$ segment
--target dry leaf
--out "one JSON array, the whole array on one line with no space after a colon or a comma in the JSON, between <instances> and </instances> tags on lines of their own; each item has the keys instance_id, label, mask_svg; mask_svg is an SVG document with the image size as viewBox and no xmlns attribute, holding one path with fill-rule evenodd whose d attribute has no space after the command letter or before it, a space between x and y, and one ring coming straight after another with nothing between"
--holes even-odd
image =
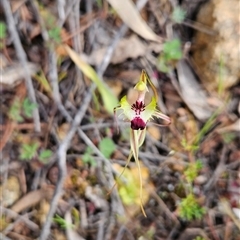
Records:
<instances>
[{"instance_id":1,"label":"dry leaf","mask_svg":"<svg viewBox=\"0 0 240 240\"><path fill-rule=\"evenodd\" d=\"M122 39L119 42L115 50L111 59L111 63L116 64L117 64L121 63L125 61L129 58L135 59L139 57L146 56L148 52L149 53L153 51L158 54L162 49L162 45L161 44L153 43L147 45L143 44L141 40L135 35L131 35L131 37ZM99 66L102 62L104 58L106 53L107 47L106 47L93 51L91 55L89 56L83 54L82 57L87 60L88 63L92 65Z\"/></svg>"},{"instance_id":2,"label":"dry leaf","mask_svg":"<svg viewBox=\"0 0 240 240\"><path fill-rule=\"evenodd\" d=\"M240 129L240 118L237 120L232 124L228 126L223 127L216 130L218 133L224 133L232 131L238 131L239 133Z\"/></svg>"},{"instance_id":3,"label":"dry leaf","mask_svg":"<svg viewBox=\"0 0 240 240\"><path fill-rule=\"evenodd\" d=\"M67 238L65 235L65 232L62 232L62 229L53 229L52 231L52 235L53 239L62 240L70 240L68 239Z\"/></svg>"},{"instance_id":4,"label":"dry leaf","mask_svg":"<svg viewBox=\"0 0 240 240\"><path fill-rule=\"evenodd\" d=\"M201 87L197 81L195 76L190 67L185 60L180 60L177 65L178 79L182 97L183 99L190 109L198 119L203 121L209 118L212 114L212 110L209 105L208 103L206 94Z\"/></svg>"},{"instance_id":5,"label":"dry leaf","mask_svg":"<svg viewBox=\"0 0 240 240\"><path fill-rule=\"evenodd\" d=\"M48 187L33 191L25 195L14 204L10 209L18 213L29 207L33 206L37 204L43 199L49 199L52 197L54 189L52 187Z\"/></svg>"},{"instance_id":6,"label":"dry leaf","mask_svg":"<svg viewBox=\"0 0 240 240\"><path fill-rule=\"evenodd\" d=\"M40 223L41 226L43 226L46 220L47 215L50 209L50 203L45 199L41 200L40 203L39 210L37 214L37 218Z\"/></svg>"},{"instance_id":7,"label":"dry leaf","mask_svg":"<svg viewBox=\"0 0 240 240\"><path fill-rule=\"evenodd\" d=\"M1 204L6 207L10 206L11 205L20 197L21 193L20 186L18 178L14 176L10 176L5 183L0 186L0 196Z\"/></svg>"},{"instance_id":8,"label":"dry leaf","mask_svg":"<svg viewBox=\"0 0 240 240\"><path fill-rule=\"evenodd\" d=\"M1 77L1 83L5 84L9 86L14 87L20 83L20 80L22 80L25 78L26 74L25 70L21 64L16 63L3 69L2 68ZM30 74L30 75L34 75L39 69L39 67L35 64L29 62L26 67L27 67Z\"/></svg>"},{"instance_id":9,"label":"dry leaf","mask_svg":"<svg viewBox=\"0 0 240 240\"><path fill-rule=\"evenodd\" d=\"M61 141L65 138L69 131L71 126L70 125L69 123L63 123L62 126L61 124L57 130L57 132L58 136Z\"/></svg>"},{"instance_id":10,"label":"dry leaf","mask_svg":"<svg viewBox=\"0 0 240 240\"><path fill-rule=\"evenodd\" d=\"M127 26L142 37L148 40L157 41L161 41L160 37L155 34L142 18L139 13L136 7L131 0L108 0L108 1L116 11Z\"/></svg>"},{"instance_id":11,"label":"dry leaf","mask_svg":"<svg viewBox=\"0 0 240 240\"><path fill-rule=\"evenodd\" d=\"M158 140L160 140L161 136L161 131L160 133L159 127L155 126L150 126L147 128L147 132L149 133L152 138L153 136L153 139Z\"/></svg>"}]
</instances>

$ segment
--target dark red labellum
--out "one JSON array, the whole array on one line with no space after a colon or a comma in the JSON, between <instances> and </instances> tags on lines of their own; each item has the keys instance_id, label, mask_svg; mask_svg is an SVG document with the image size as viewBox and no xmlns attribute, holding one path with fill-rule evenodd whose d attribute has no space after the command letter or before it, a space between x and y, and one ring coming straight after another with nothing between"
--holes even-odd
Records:
<instances>
[{"instance_id":1,"label":"dark red labellum","mask_svg":"<svg viewBox=\"0 0 240 240\"><path fill-rule=\"evenodd\" d=\"M131 128L134 130L140 130L138 129L142 130L146 127L146 123L139 117L135 117L131 122Z\"/></svg>"}]
</instances>

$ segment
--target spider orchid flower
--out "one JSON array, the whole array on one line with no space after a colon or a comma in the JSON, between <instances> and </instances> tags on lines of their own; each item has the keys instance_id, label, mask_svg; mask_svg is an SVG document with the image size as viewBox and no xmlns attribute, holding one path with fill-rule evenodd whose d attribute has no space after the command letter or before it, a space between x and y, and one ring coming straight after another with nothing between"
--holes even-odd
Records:
<instances>
[{"instance_id":1,"label":"spider orchid flower","mask_svg":"<svg viewBox=\"0 0 240 240\"><path fill-rule=\"evenodd\" d=\"M140 166L138 158L139 149L143 143L145 139L146 131L146 126L148 122L154 118L159 118L165 120L168 124L172 123L169 117L162 113L157 109L157 103L158 97L156 89L144 69L141 74L140 79L134 88L137 92L137 97L136 101L132 104L129 103L125 95L120 101L120 106L114 108L114 116L117 110L122 110L122 112L119 116L123 115L125 120L129 121L131 124L130 140L131 150L127 163L125 167L127 166L132 156L133 156L135 160L139 170L140 190L140 199L142 199L142 179ZM150 103L146 105L145 102L145 96L148 91L147 82L153 91L154 95L151 99ZM143 208L142 201L140 204L144 216L146 216L145 212Z\"/></svg>"},{"instance_id":2,"label":"spider orchid flower","mask_svg":"<svg viewBox=\"0 0 240 240\"><path fill-rule=\"evenodd\" d=\"M147 122L154 118L159 118L165 120L169 125L171 121L169 117L162 113L157 109L157 98L158 100L157 92L155 87L148 76L144 70L143 69L140 79L134 88L137 91L138 95L136 101L132 104L129 103L126 96L122 97L120 101L120 106L116 107L114 111L115 116L117 110L122 110L122 112L119 116L123 115L125 120L130 121L132 131L137 130L145 130L146 128ZM149 91L147 85L147 83L149 83L154 93L154 95L148 105L145 105L145 94Z\"/></svg>"}]
</instances>

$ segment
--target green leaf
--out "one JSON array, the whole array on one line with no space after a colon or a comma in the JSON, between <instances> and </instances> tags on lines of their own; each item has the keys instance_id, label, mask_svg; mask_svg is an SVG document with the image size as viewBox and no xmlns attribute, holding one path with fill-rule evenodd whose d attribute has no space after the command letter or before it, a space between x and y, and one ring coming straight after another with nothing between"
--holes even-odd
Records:
<instances>
[{"instance_id":1,"label":"green leaf","mask_svg":"<svg viewBox=\"0 0 240 240\"><path fill-rule=\"evenodd\" d=\"M0 21L0 39L4 39L6 36L6 24L4 22Z\"/></svg>"},{"instance_id":2,"label":"green leaf","mask_svg":"<svg viewBox=\"0 0 240 240\"><path fill-rule=\"evenodd\" d=\"M160 71L165 73L169 72L169 70L171 66L176 60L180 60L182 57L181 43L179 39L173 39L175 40L165 42L163 45L163 51L158 58L158 64L157 66Z\"/></svg>"},{"instance_id":3,"label":"green leaf","mask_svg":"<svg viewBox=\"0 0 240 240\"><path fill-rule=\"evenodd\" d=\"M55 28L51 28L48 32L50 40L51 39L57 43L60 43L61 41L61 37L60 32L61 34L61 28L59 27L53 27Z\"/></svg>"},{"instance_id":4,"label":"green leaf","mask_svg":"<svg viewBox=\"0 0 240 240\"><path fill-rule=\"evenodd\" d=\"M21 122L24 120L22 116L21 115L21 104L19 100L20 99L16 99L12 104L11 106L8 114L10 119L14 121Z\"/></svg>"},{"instance_id":5,"label":"green leaf","mask_svg":"<svg viewBox=\"0 0 240 240\"><path fill-rule=\"evenodd\" d=\"M99 146L99 148L103 155L107 158L109 158L115 150L116 149L116 145L115 144L111 138L106 138L108 137L104 138L100 141Z\"/></svg>"},{"instance_id":6,"label":"green leaf","mask_svg":"<svg viewBox=\"0 0 240 240\"><path fill-rule=\"evenodd\" d=\"M197 203L196 199L193 194L189 194L186 198L181 200L179 211L181 217L189 221L196 218L199 219L201 219L205 213L207 211Z\"/></svg>"},{"instance_id":7,"label":"green leaf","mask_svg":"<svg viewBox=\"0 0 240 240\"><path fill-rule=\"evenodd\" d=\"M185 11L180 7L176 7L173 12L172 15L172 17L171 17L174 22L178 23L182 23L184 20L186 15L186 11Z\"/></svg>"},{"instance_id":8,"label":"green leaf","mask_svg":"<svg viewBox=\"0 0 240 240\"><path fill-rule=\"evenodd\" d=\"M34 110L35 109L37 108L37 104L33 103L27 98L25 98L23 102L23 111L27 118L28 116L28 118L32 117L32 114Z\"/></svg>"},{"instance_id":9,"label":"green leaf","mask_svg":"<svg viewBox=\"0 0 240 240\"><path fill-rule=\"evenodd\" d=\"M39 155L39 160L43 162L48 158L50 158L52 156L53 152L51 150L47 149L45 150L43 150Z\"/></svg>"},{"instance_id":10,"label":"green leaf","mask_svg":"<svg viewBox=\"0 0 240 240\"><path fill-rule=\"evenodd\" d=\"M38 143L35 143L31 144L24 144L21 146L20 153L20 159L23 160L30 160L36 155L39 144Z\"/></svg>"},{"instance_id":11,"label":"green leaf","mask_svg":"<svg viewBox=\"0 0 240 240\"><path fill-rule=\"evenodd\" d=\"M158 63L158 68L161 72L166 73L168 73L169 69L169 68L166 64L166 60L165 60L163 55L161 56L160 57Z\"/></svg>"},{"instance_id":12,"label":"green leaf","mask_svg":"<svg viewBox=\"0 0 240 240\"><path fill-rule=\"evenodd\" d=\"M100 7L100 10L103 6L102 0L96 0L96 2L99 9Z\"/></svg>"},{"instance_id":13,"label":"green leaf","mask_svg":"<svg viewBox=\"0 0 240 240\"><path fill-rule=\"evenodd\" d=\"M119 195L120 195L122 200L124 204L129 205L133 204L138 196L138 189L136 187L130 188L129 185L126 185L126 187L121 187L119 190Z\"/></svg>"},{"instance_id":14,"label":"green leaf","mask_svg":"<svg viewBox=\"0 0 240 240\"><path fill-rule=\"evenodd\" d=\"M85 163L83 164L88 164L88 162L91 166L95 166L97 165L95 160L92 155L92 151L93 152L91 148L90 149L89 145L85 151L84 156L83 154L82 161Z\"/></svg>"},{"instance_id":15,"label":"green leaf","mask_svg":"<svg viewBox=\"0 0 240 240\"><path fill-rule=\"evenodd\" d=\"M60 225L61 228L66 229L68 228L69 229L74 227L74 225L69 223L63 218L56 214L56 217L53 218L53 221Z\"/></svg>"},{"instance_id":16,"label":"green leaf","mask_svg":"<svg viewBox=\"0 0 240 240\"><path fill-rule=\"evenodd\" d=\"M223 141L227 144L231 143L236 137L236 133L230 132L226 132L228 133L223 133L222 135Z\"/></svg>"},{"instance_id":17,"label":"green leaf","mask_svg":"<svg viewBox=\"0 0 240 240\"><path fill-rule=\"evenodd\" d=\"M186 180L190 183L192 183L198 175L198 172L202 169L203 165L201 161L199 160L198 160L194 163L190 163L188 167L184 172L184 174L186 178Z\"/></svg>"},{"instance_id":18,"label":"green leaf","mask_svg":"<svg viewBox=\"0 0 240 240\"><path fill-rule=\"evenodd\" d=\"M52 93L52 90L50 85L43 72L42 70L39 74L34 76L34 78L38 83L39 81L39 83L47 93Z\"/></svg>"},{"instance_id":19,"label":"green leaf","mask_svg":"<svg viewBox=\"0 0 240 240\"><path fill-rule=\"evenodd\" d=\"M163 49L164 57L166 61L174 60L178 60L182 58L182 56L181 43L179 39L175 39L164 43L163 45Z\"/></svg>"},{"instance_id":20,"label":"green leaf","mask_svg":"<svg viewBox=\"0 0 240 240\"><path fill-rule=\"evenodd\" d=\"M100 93L103 100L104 106L109 113L113 114L113 111L114 107L118 105L118 100L106 83L104 82L100 79L95 71L90 65L83 61L77 53L66 45L65 44L65 48L73 62L76 64L83 73L85 75L95 83Z\"/></svg>"}]
</instances>

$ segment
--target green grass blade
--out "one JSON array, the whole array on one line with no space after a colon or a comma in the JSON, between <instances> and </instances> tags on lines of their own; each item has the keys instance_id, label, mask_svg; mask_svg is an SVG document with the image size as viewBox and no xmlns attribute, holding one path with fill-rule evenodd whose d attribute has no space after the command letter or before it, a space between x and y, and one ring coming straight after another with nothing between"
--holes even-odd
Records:
<instances>
[{"instance_id":1,"label":"green grass blade","mask_svg":"<svg viewBox=\"0 0 240 240\"><path fill-rule=\"evenodd\" d=\"M72 60L78 67L83 73L86 76L95 83L101 95L104 105L105 109L111 114L113 114L112 111L112 110L118 103L118 101L116 97L106 83L101 80L98 76L94 69L88 64L82 60L78 54L76 52L66 45L65 44L65 48L69 56Z\"/></svg>"}]
</instances>

